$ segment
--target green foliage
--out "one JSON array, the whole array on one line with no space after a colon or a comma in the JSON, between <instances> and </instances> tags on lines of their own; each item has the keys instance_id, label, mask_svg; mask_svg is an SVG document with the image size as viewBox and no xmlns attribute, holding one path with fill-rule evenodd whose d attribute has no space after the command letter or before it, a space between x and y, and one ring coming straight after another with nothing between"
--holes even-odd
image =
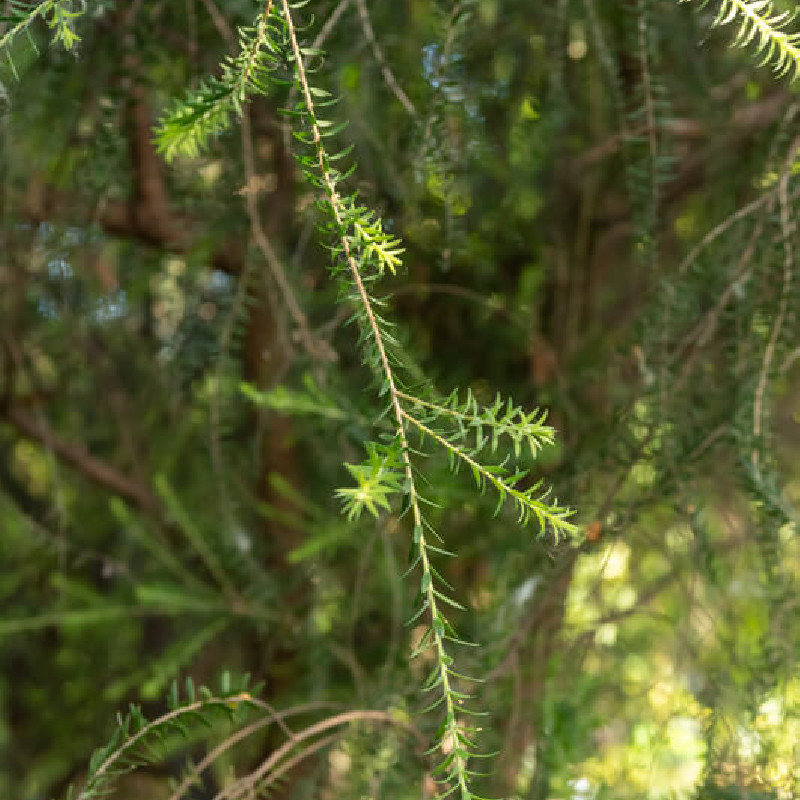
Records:
<instances>
[{"instance_id":1,"label":"green foliage","mask_svg":"<svg viewBox=\"0 0 800 800\"><path fill-rule=\"evenodd\" d=\"M322 214L321 227L329 241L332 255L331 273L340 285L341 302L349 303L359 327L361 354L386 402L393 433L386 443L366 441L367 462L346 465L357 486L337 490L349 521L356 522L365 509L373 516L392 511L391 497L398 496L411 519L415 552L412 568L419 567L421 575L419 606L413 620L426 613L429 625L417 648L417 655L432 650L436 665L424 683L424 691L438 693L428 709L444 708L433 751L440 748L443 757L437 771L446 796L457 789L464 800L471 797L469 764L476 729L464 721L469 712L462 704L470 696L453 686L465 677L453 669L449 646L463 643L442 610L447 606L464 610L445 590L448 585L430 561L433 554L449 554L427 540L442 541L422 510L424 504L437 502L422 495L417 485L424 472L413 462L409 439L415 433L422 448L427 441L445 451L454 470L467 464L481 492L489 485L497 492L496 514L509 499L523 525L534 519L543 533L550 525L555 538L578 531L568 520L572 512L548 501L541 481L525 486L527 472L513 465L524 443L534 458L544 444L552 444L554 432L538 411L529 413L499 398L488 408L480 407L471 392L461 404L455 392L439 405L405 391L398 373L404 369L400 342L392 335L392 325L378 313L383 303L374 296L374 284L382 275L397 273L404 250L397 237L387 232L381 219L359 201L357 193L341 190L351 173L334 166L350 149L330 155L327 142L337 139L343 126L319 117L319 110L335 104L331 93L309 85L309 61L322 54L300 44L294 15L298 6L282 0L274 5L268 0L253 26L239 28L239 53L223 61L219 77L208 79L164 116L157 132L158 147L169 162L179 156L195 159L211 139L227 129L232 113L241 114L243 104L254 94L269 94L281 81L281 69L288 69L301 100L288 114L298 123L293 135L306 149L297 158L310 186L320 192L317 202ZM236 595L231 580L162 475L154 483L171 516L226 597ZM514 451L498 464L481 460L486 449L496 454L500 440L508 438ZM290 394L261 395L246 389L256 401L266 405L286 404ZM127 727L118 735L128 737Z\"/></svg>"},{"instance_id":2,"label":"green foliage","mask_svg":"<svg viewBox=\"0 0 800 800\"><path fill-rule=\"evenodd\" d=\"M390 445L368 444L368 463L346 466L359 485L351 490L339 489L349 519L356 520L365 508L375 517L380 509L389 511L389 496L403 492L405 511L412 519L416 551L412 567L420 567L420 606L412 620L426 613L430 623L415 652L433 651L436 664L425 683L424 691L438 693L427 710L443 707L444 718L437 731L437 743L431 750L441 749L442 759L437 770L445 796L457 790L463 800L471 797L469 760L475 745L475 728L463 720L468 711L463 705L470 695L455 689L452 680L464 677L452 669L453 657L448 653L449 645L462 643L443 611L443 607L463 608L443 590L448 587L431 563L431 553L444 552L427 541L442 539L426 519L422 505L429 501L419 491L408 439L413 428L446 450L451 457L469 465L480 489L489 481L497 491L500 504L509 496L518 509L520 522L527 522L533 514L542 527L549 521L558 533L575 530L566 520L570 512L557 507L551 508L537 495L539 484L520 491L517 487L526 474L521 470L509 471L503 465L485 465L476 460L483 447L481 432L483 424L499 433L519 414L521 425L514 440L527 439L533 449L530 418L511 406L504 420L497 420L498 405L484 414L469 397L463 409L445 409L426 403L424 419L409 413L403 405L417 401L401 390L397 372L403 365L393 354L399 343L391 332L391 325L378 314L379 302L374 298L370 286L387 271L395 274L402 251L396 238L386 234L374 214L359 204L356 194L343 196L339 187L349 177L333 164L347 153L330 156L325 142L338 134L341 127L318 116L318 109L331 104L327 92L312 89L307 77L306 60L311 53L300 46L290 3L280 0L294 64L296 86L301 99L292 113L306 129L295 133L295 137L312 151L297 158L310 184L322 190L321 209L328 216L323 228L332 240L332 274L341 285L341 295L353 306L360 333L362 355L387 403L386 414L393 420L394 434ZM452 419L471 413L479 435L475 448L463 448L459 439L442 436L429 426L438 410Z\"/></svg>"},{"instance_id":3,"label":"green foliage","mask_svg":"<svg viewBox=\"0 0 800 800\"><path fill-rule=\"evenodd\" d=\"M350 521L357 520L366 509L373 517L378 517L381 512L392 510L389 501L390 496L401 494L403 490L404 476L403 463L399 447L395 445L383 446L374 442L367 442L368 462L357 465L346 464L347 470L356 481L357 486L338 489L336 493L342 501L346 515Z\"/></svg>"},{"instance_id":4,"label":"green foliage","mask_svg":"<svg viewBox=\"0 0 800 800\"><path fill-rule=\"evenodd\" d=\"M268 392L260 391L248 383L243 383L240 388L243 395L258 406L267 408L284 413L315 416L336 421L344 421L350 418L351 414L340 406L336 398L328 394L317 385L311 376L307 375L304 381L304 387L302 391L289 389L281 384Z\"/></svg>"},{"instance_id":5,"label":"green foliage","mask_svg":"<svg viewBox=\"0 0 800 800\"><path fill-rule=\"evenodd\" d=\"M777 76L791 75L794 80L800 72L800 34L787 32L785 28L794 22L797 13L788 11L775 12L773 0L721 0L719 11L713 22L714 26L723 26L735 23L739 28L733 43L735 46L746 47L753 45L757 56L761 57L760 65L771 64Z\"/></svg>"},{"instance_id":6,"label":"green foliage","mask_svg":"<svg viewBox=\"0 0 800 800\"><path fill-rule=\"evenodd\" d=\"M714 23L699 2L680 13L663 2L413 2L246 0L116 4L10 2L0 39L16 72L3 120L0 338L0 795L61 797L71 779L81 798L201 794L222 798L357 797L662 798L798 795L794 764L800 705L795 589L798 573L796 431L798 305L796 204L798 171L795 96L743 67L703 26L738 24L736 40L782 76L797 72L797 44L783 3L722 1ZM193 688L229 671L263 676L268 703L226 677L218 693ZM178 675L187 692L157 701ZM79 765L107 732L86 776ZM118 703L132 705L112 730L108 724ZM58 48L34 50L48 27ZM555 495L578 506L578 519Z\"/></svg>"},{"instance_id":7,"label":"green foliage","mask_svg":"<svg viewBox=\"0 0 800 800\"><path fill-rule=\"evenodd\" d=\"M32 3L25 0L10 0L6 5L6 16L1 18L9 27L0 37L0 48L6 48L19 35L24 32L38 19L44 19L53 33L53 41L62 45L65 49L70 50L81 40L75 29L75 22L86 12L86 4L84 0L44 0Z\"/></svg>"},{"instance_id":8,"label":"green foliage","mask_svg":"<svg viewBox=\"0 0 800 800\"><path fill-rule=\"evenodd\" d=\"M169 710L161 716L151 721L147 720L138 706L131 705L127 714L118 717L117 726L107 743L92 754L85 785L77 795L77 800L88 800L110 796L113 792L115 782L125 774L148 764L161 762L175 746L176 740L185 742L199 736L205 737L221 719L229 723L240 723L244 713L258 707L258 703L248 691L248 680L234 682L228 672L222 676L219 693L215 694L204 685L196 689L191 679L186 679L185 698L181 698L179 685L173 682L169 695Z\"/></svg>"},{"instance_id":9,"label":"green foliage","mask_svg":"<svg viewBox=\"0 0 800 800\"><path fill-rule=\"evenodd\" d=\"M189 158L196 157L207 145L209 141L229 128L231 114L240 115L244 103L254 94L268 95L271 87L277 79L275 74L281 63L272 40L275 33L271 28L279 22L273 13L271 0L263 0L264 9L252 26L241 27L238 31L238 54L225 59L220 66L220 76L209 78L182 100L177 102L161 121L156 133L159 149L169 162L179 154Z\"/></svg>"},{"instance_id":10,"label":"green foliage","mask_svg":"<svg viewBox=\"0 0 800 800\"><path fill-rule=\"evenodd\" d=\"M494 514L499 513L505 500L510 499L517 510L520 524L527 524L533 517L541 531L551 530L556 542L563 536L572 536L578 528L567 520L573 513L554 502L546 503L547 494L540 493L542 482L520 489L528 473L519 469L512 472L507 465L511 459L519 460L524 444L534 459L543 447L554 444L555 430L543 423L547 415L536 410L529 413L498 396L492 406L481 408L471 392L462 403L456 391L438 404L398 390L397 398L412 411L401 408L402 420L419 436L420 444L414 451L420 454L427 438L446 453L451 469L456 473L462 465L469 468L479 489L483 491L488 483L497 491L498 500ZM368 460L362 465L345 465L359 485L352 489L340 489L337 493L345 502L348 518L357 519L364 508L377 517L379 507L389 511L388 497L404 490L402 450L398 440L388 445L368 444ZM482 461L485 451L495 454L506 436L513 450L500 465Z\"/></svg>"}]
</instances>

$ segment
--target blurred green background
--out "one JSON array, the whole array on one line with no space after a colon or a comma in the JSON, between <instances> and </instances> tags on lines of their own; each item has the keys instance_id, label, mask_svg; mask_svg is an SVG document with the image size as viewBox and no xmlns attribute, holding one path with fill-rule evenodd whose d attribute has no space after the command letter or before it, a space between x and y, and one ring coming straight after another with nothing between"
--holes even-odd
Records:
<instances>
[{"instance_id":1,"label":"blurred green background","mask_svg":"<svg viewBox=\"0 0 800 800\"><path fill-rule=\"evenodd\" d=\"M559 442L526 467L575 510L583 533L575 546L523 529L439 458L425 464L434 521L457 558L437 564L467 611L453 613L458 628L481 647L457 651L457 669L486 679L475 688L482 750L499 752L476 785L489 796L554 800L678 799L787 800L800 795L800 553L795 506L800 497L797 248L798 96L789 76L778 80L746 50L728 47L736 29L711 27L718 6L657 0L499 0L378 2L314 0L302 9L307 40L322 49L313 79L340 99L328 116L350 123L335 139L359 164L349 182L407 246L403 272L377 286L404 346L444 393L459 387L490 403L497 392L548 412ZM328 270L313 189L301 180L282 109L297 101L292 89L249 103L247 128L235 124L196 157L165 166L153 143L153 127L166 108L217 68L261 5L250 0L68 3L79 40L66 50L41 18L4 45L0 87L0 796L15 800L60 798L84 777L90 753L110 737L117 709L131 702L158 716L174 678L217 686L225 670L264 683L260 696L279 709L316 701L387 710L432 737L436 722L421 710L426 656L411 662L415 579L403 579L411 533L397 512L349 523L333 492L352 481L342 464L360 460L378 407ZM277 798L418 798L430 790L424 763L397 730L355 727L270 788ZM117 799L161 800L186 754L197 760L230 732L222 726L120 781ZM281 736L267 730L215 763L193 797L210 798L270 755ZM310 329L327 347L325 359L307 352L253 230L259 225L283 267ZM32 6L6 2L0 37Z\"/></svg>"}]
</instances>

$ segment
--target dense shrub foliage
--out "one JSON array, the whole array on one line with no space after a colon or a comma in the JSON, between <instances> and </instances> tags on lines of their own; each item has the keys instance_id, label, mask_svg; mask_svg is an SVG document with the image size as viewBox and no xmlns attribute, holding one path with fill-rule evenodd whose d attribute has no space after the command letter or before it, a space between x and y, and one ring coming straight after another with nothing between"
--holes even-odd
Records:
<instances>
[{"instance_id":1,"label":"dense shrub foliage","mask_svg":"<svg viewBox=\"0 0 800 800\"><path fill-rule=\"evenodd\" d=\"M0 794L14 798L420 798L790 798L800 795L800 708L797 498L797 201L800 41L792 4L762 0L620 0L468 0L370 4L367 0L7 1L0 26L0 210Z\"/></svg>"}]
</instances>

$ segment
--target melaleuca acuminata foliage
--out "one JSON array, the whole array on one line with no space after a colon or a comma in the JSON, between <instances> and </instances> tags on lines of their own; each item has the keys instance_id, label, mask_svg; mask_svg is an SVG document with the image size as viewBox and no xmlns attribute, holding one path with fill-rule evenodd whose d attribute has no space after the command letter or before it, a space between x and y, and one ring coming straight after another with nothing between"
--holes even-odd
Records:
<instances>
[{"instance_id":1,"label":"melaleuca acuminata foliage","mask_svg":"<svg viewBox=\"0 0 800 800\"><path fill-rule=\"evenodd\" d=\"M357 486L338 490L347 517L354 522L365 510L374 515L391 510L390 498L397 497L412 527L414 550L412 567L421 570L419 606L412 619L426 617L429 627L416 652L433 651L435 664L423 686L434 697L426 710L444 709L435 749L441 749L440 777L445 794L457 790L463 799L472 796L469 786L475 727L467 722L466 694L453 684L465 678L453 669L452 645L462 643L444 611L448 607L461 608L432 562L433 555L449 556L441 537L425 517L424 504L436 502L435 489L430 497L420 491L420 458L430 446L446 453L454 470L467 466L481 492L488 487L497 494L497 511L507 499L512 503L522 524L535 520L542 534L549 531L556 539L577 533L568 510L549 500L540 483L526 485L527 473L513 464L524 444L533 457L543 445L553 443L553 432L539 412L527 414L511 402L499 399L489 408L481 408L470 393L460 402L456 393L438 402L430 386L405 385L403 350L383 312L384 303L375 294L375 284L387 274L396 275L404 249L375 213L362 205L357 194L343 188L353 168L341 170L337 165L349 151L330 153L327 143L343 130L343 123L321 118L320 111L335 104L335 98L309 82L309 62L322 54L300 44L295 17L298 7L284 0L266 3L256 25L240 33L242 55L227 60L221 76L178 105L163 119L158 132L159 145L169 160L179 154L193 156L204 141L221 131L249 92L269 93L271 81L293 80L299 100L287 113L300 148L296 158L307 180L317 193L321 230L331 249L331 273L340 288L340 301L349 305L358 328L362 358L386 407L378 418L391 421L381 440L367 444L367 462L347 466ZM495 452L506 438L514 451L501 461L485 461L486 451Z\"/></svg>"},{"instance_id":2,"label":"melaleuca acuminata foliage","mask_svg":"<svg viewBox=\"0 0 800 800\"><path fill-rule=\"evenodd\" d=\"M229 57L220 65L220 76L209 78L176 104L163 118L158 134L159 147L168 161L179 155L194 157L201 151L212 137L221 134L229 127L231 114L241 115L243 104L253 95L270 93L273 83L281 79L277 71L281 63L281 53L273 39L275 19L271 12L271 3L267 3L263 12L252 26L239 29L238 53Z\"/></svg>"},{"instance_id":3,"label":"melaleuca acuminata foliage","mask_svg":"<svg viewBox=\"0 0 800 800\"><path fill-rule=\"evenodd\" d=\"M407 738L411 735L419 742L420 735L409 721L382 711L356 709L337 713L330 711L330 703L309 703L278 711L258 697L261 686L249 687L249 677L233 677L227 670L221 677L219 688L215 692L204 686L197 687L189 677L182 692L177 682L172 683L167 700L167 710L153 719L147 719L139 706L131 704L127 713L118 715L116 726L106 744L92 755L83 787L76 793L70 791L66 800L99 800L113 795L116 781L132 771L160 763L177 750L189 744L205 741L215 742L207 755L196 763L189 762L173 785L170 800L187 800L203 782L204 774L218 760L226 758L236 748L269 728L276 729L283 741L257 768L239 778L230 780L218 796L227 800L241 800L265 794L279 784L281 777L295 765L342 735L347 728L378 725L395 728ZM312 717L301 730L296 727L297 720Z\"/></svg>"},{"instance_id":4,"label":"melaleuca acuminata foliage","mask_svg":"<svg viewBox=\"0 0 800 800\"><path fill-rule=\"evenodd\" d=\"M38 19L44 19L52 32L52 40L68 50L80 42L80 37L75 30L75 23L87 10L85 2L75 2L75 0L44 0L40 2L29 2L25 0L9 0L5 7L5 15L0 20L10 27L0 35L0 48L8 48L17 37L23 34L27 34L32 45L36 46L30 35L30 26ZM6 52L13 70L13 62L10 52Z\"/></svg>"},{"instance_id":5,"label":"melaleuca acuminata foliage","mask_svg":"<svg viewBox=\"0 0 800 800\"><path fill-rule=\"evenodd\" d=\"M115 781L125 774L149 764L156 764L163 760L178 743L208 736L210 730L243 725L247 720L252 722L253 710L270 713L270 709L254 696L260 688L249 688L247 679L234 678L227 672L222 675L219 691L215 692L204 686L196 687L191 679L187 679L183 698L178 683L173 682L168 697L168 711L154 720L147 720L139 706L131 705L127 714L118 715L116 728L103 747L95 751L90 760L85 784L76 796L76 800L93 800L110 796L114 790ZM274 716L267 716L267 724L274 720Z\"/></svg>"},{"instance_id":6,"label":"melaleuca acuminata foliage","mask_svg":"<svg viewBox=\"0 0 800 800\"><path fill-rule=\"evenodd\" d=\"M798 11L775 11L773 0L723 0L712 4L719 7L713 22L714 26L734 25L739 27L732 44L741 47L752 47L760 61L760 65L770 65L778 76L790 75L794 80L800 71L800 33L790 33L785 29L795 21ZM708 0L699 4L703 6L708 5Z\"/></svg>"},{"instance_id":7,"label":"melaleuca acuminata foliage","mask_svg":"<svg viewBox=\"0 0 800 800\"><path fill-rule=\"evenodd\" d=\"M316 194L320 230L331 253L330 272L339 289L339 301L348 307L357 326L360 352L381 405L374 418L375 439L367 443L364 463L346 465L357 485L337 490L347 519L354 522L366 511L376 517L396 505L409 526L413 542L411 572L418 570L421 576L417 606L411 621L424 620L427 628L414 653L432 655L432 666L422 688L431 698L425 711L441 714L432 754L436 756L436 774L443 796L457 791L462 800L474 796L470 788L476 731L463 685L471 679L456 670L452 647L464 644L446 614L447 608L462 609L433 563L434 557L451 556L426 514L425 505L438 503L436 486L425 487L425 459L430 452L445 453L454 472L466 466L480 491L491 491L497 498L496 513L508 502L522 524L535 522L539 531L557 540L577 534L570 511L549 498L540 481L532 483L518 462L524 448L532 459L555 438L539 410L528 414L510 400L499 399L483 408L470 392L441 397L410 363L376 292L378 281L402 268L403 246L376 213L366 207L346 183L355 166L341 167L350 151L331 152L330 147L346 123L322 118L321 111L335 106L335 97L310 83L311 70L322 68L321 52L301 44L296 16L303 3L265 0L251 26L239 28L237 52L221 64L218 75L201 82L163 116L155 134L158 147L167 160L196 157L212 138L224 132L253 95L272 95L276 88L291 82L298 102L286 111L298 149L296 157L305 178ZM174 701L172 711L156 723L148 723L134 708L107 747L93 758L83 800L101 795L113 777L141 763L138 746L207 708L224 707L250 697L240 694L226 700L190 698L187 706ZM235 597L229 578L195 529L164 480L157 483L160 497L222 590ZM18 15L6 40L42 16L56 29L56 37L68 47L76 41L70 26L76 14L67 3L47 2Z\"/></svg>"},{"instance_id":8,"label":"melaleuca acuminata foliage","mask_svg":"<svg viewBox=\"0 0 800 800\"><path fill-rule=\"evenodd\" d=\"M300 44L295 16L299 6L275 1L263 4L253 25L239 29L237 52L221 65L216 76L199 84L162 119L157 141L168 159L196 156L213 137L223 133L254 94L276 96L282 83L291 84L298 103L285 110L299 146L298 161L317 200L319 228L332 254L331 272L357 326L362 358L368 369L380 408L358 422L372 431L363 462L346 465L355 485L337 491L347 520L401 510L413 542L412 565L421 571L419 614L429 628L419 647L435 653L435 664L425 685L444 712L437 748L444 757L445 788L467 794L471 731L464 719L462 682L454 670L450 648L457 637L443 611L456 602L446 590L431 559L448 555L425 511L429 503L438 503L437 486L426 485L426 464L431 453L445 454L454 472L466 466L480 489L494 494L499 504L513 508L524 522L535 519L541 529L559 534L572 532L566 512L555 504L516 466L525 449L532 459L553 436L542 415L525 413L511 401L499 399L486 409L468 391L442 396L409 365L401 339L386 313L387 305L380 296L380 281L401 272L403 251L390 223L385 223L350 189L349 170L342 166L344 154L332 149L342 131L341 122L321 118L322 109L330 107L335 118L335 97L310 83L310 67L326 69L320 53ZM660 137L654 144L639 132L632 143L632 202L642 201L635 240L655 254L659 186L663 178L657 162L666 148ZM781 339L781 324L792 283L785 280L763 288L777 297L775 321L763 319L754 309L752 327L757 345L770 354L756 374L741 381L742 396L749 398L740 429L750 437L764 427L752 421L762 419L764 384L775 370L772 343ZM631 50L649 81L629 107L620 100L617 110L631 130L648 114L648 105L659 113L654 86L659 65L650 55L659 20L651 3L633 3L643 22L629 27ZM304 392L282 389L260 392L247 385L244 391L257 403L282 412L313 415L332 422L348 419L352 409L337 405L337 399L313 387ZM781 70L786 64L780 53L791 55L792 39L781 39L779 24L765 3L730 3L722 8L741 16L744 42L752 38ZM660 434L649 439L647 430L655 430L663 410L651 397L636 408L636 425L646 430L639 439L648 459L662 449L675 461L688 464L706 444L678 449L681 439ZM160 497L180 529L192 540L192 521L163 480L155 482ZM676 397L685 386L659 360L641 357L641 372L649 381L652 370L664 370L657 383L667 395L672 384ZM784 184L783 198L777 192L771 220L765 225L781 242L788 241L787 226L775 218L786 213L787 200L794 196ZM230 581L200 545L196 554L223 589ZM748 440L743 449L763 486L764 459L750 458L754 444ZM660 136L666 125L653 113L645 131ZM670 341L659 318L648 341ZM67 4L41 3L28 15L32 21L45 8L67 8ZM24 30L23 4L16 3L18 33ZM670 475L658 473L658 491L669 485ZM686 280L686 294L699 292ZM718 288L721 298L729 291L723 282ZM698 265L710 273L713 265Z\"/></svg>"}]
</instances>

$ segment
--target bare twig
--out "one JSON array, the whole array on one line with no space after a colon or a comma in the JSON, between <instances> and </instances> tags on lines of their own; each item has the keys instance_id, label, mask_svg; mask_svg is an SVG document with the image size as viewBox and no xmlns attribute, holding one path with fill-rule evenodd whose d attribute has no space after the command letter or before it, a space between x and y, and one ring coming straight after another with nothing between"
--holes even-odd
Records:
<instances>
[{"instance_id":1,"label":"bare twig","mask_svg":"<svg viewBox=\"0 0 800 800\"><path fill-rule=\"evenodd\" d=\"M678 267L678 274L684 275L706 247L726 232L735 224L753 213L774 199L777 189L776 189L757 198L727 217L706 234L692 249Z\"/></svg>"},{"instance_id":2,"label":"bare twig","mask_svg":"<svg viewBox=\"0 0 800 800\"><path fill-rule=\"evenodd\" d=\"M203 3L215 27L231 49L235 47L236 41L233 31L225 18L219 10L213 0L202 0Z\"/></svg>"},{"instance_id":3,"label":"bare twig","mask_svg":"<svg viewBox=\"0 0 800 800\"><path fill-rule=\"evenodd\" d=\"M273 723L278 725L290 741L296 739L293 731L287 727L285 720L290 717L325 708L329 708L335 704L324 702L316 702L302 705L279 712L268 708L268 715L242 728L226 738L193 767L170 796L169 800L181 800L193 785L194 781L224 753L245 739Z\"/></svg>"},{"instance_id":4,"label":"bare twig","mask_svg":"<svg viewBox=\"0 0 800 800\"><path fill-rule=\"evenodd\" d=\"M420 744L424 744L424 738L414 726L393 716L387 712L375 710L354 710L333 716L308 727L277 749L253 772L226 787L215 795L214 800L230 800L244 796L249 792L255 791L257 787L284 758L289 755L294 748L306 741L333 728L358 722L380 722L400 727L415 736Z\"/></svg>"},{"instance_id":5,"label":"bare twig","mask_svg":"<svg viewBox=\"0 0 800 800\"><path fill-rule=\"evenodd\" d=\"M764 228L763 218L754 228L746 246L741 255L734 270L733 276L713 307L708 311L704 317L682 340L672 355L672 361L676 360L685 354L688 347L693 347L691 354L686 358L680 376L671 390L674 394L681 390L692 373L703 347L707 344L715 329L718 318L734 294L734 290L739 283L747 278L752 271L750 264Z\"/></svg>"},{"instance_id":6,"label":"bare twig","mask_svg":"<svg viewBox=\"0 0 800 800\"><path fill-rule=\"evenodd\" d=\"M398 83L385 57L383 50L377 40L369 15L365 0L355 0L365 37L372 50L373 55L380 68L385 82L409 114L415 118L419 115L412 102Z\"/></svg>"},{"instance_id":7,"label":"bare twig","mask_svg":"<svg viewBox=\"0 0 800 800\"><path fill-rule=\"evenodd\" d=\"M273 771L268 780L264 781L261 788L264 791L278 780L281 776L290 771L299 763L320 750L342 739L344 732L336 732L320 739L307 747L289 759Z\"/></svg>"},{"instance_id":8,"label":"bare twig","mask_svg":"<svg viewBox=\"0 0 800 800\"><path fill-rule=\"evenodd\" d=\"M310 358L314 360L330 361L335 359L335 354L326 342L315 340L309 328L307 319L295 295L282 264L273 247L261 222L257 204L256 173L250 118L248 109L244 109L242 115L242 149L246 183L244 193L247 211L254 239L266 262L297 329L298 336Z\"/></svg>"},{"instance_id":9,"label":"bare twig","mask_svg":"<svg viewBox=\"0 0 800 800\"><path fill-rule=\"evenodd\" d=\"M778 313L774 319L768 342L765 350L754 400L753 419L753 433L755 441L751 456L752 465L757 477L759 474L759 439L761 435L763 412L763 401L766 388L767 379L776 347L787 311L794 264L793 239L795 227L794 221L790 214L790 208L788 198L788 185L792 164L800 142L800 137L791 144L779 183L780 222L784 248L784 263L782 291Z\"/></svg>"}]
</instances>

